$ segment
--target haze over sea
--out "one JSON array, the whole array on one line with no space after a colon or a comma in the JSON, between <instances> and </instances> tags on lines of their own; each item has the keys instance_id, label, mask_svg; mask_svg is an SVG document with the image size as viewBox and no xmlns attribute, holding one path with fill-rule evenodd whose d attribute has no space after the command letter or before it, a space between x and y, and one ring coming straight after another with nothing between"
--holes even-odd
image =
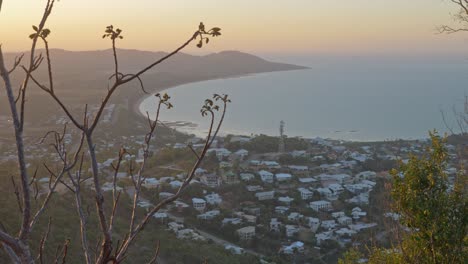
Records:
<instances>
[{"instance_id":1,"label":"haze over sea","mask_svg":"<svg viewBox=\"0 0 468 264\"><path fill-rule=\"evenodd\" d=\"M285 133L289 136L300 136L308 138L319 137L347 140L366 141L373 141L399 139L415 139L426 138L429 130L434 129L443 132L447 130L442 119L441 110L445 111L449 117L448 123L454 126L452 110L454 106L463 111L464 96L468 94L468 61L465 57L427 58L392 58L322 57L293 58L289 57L275 60L311 67L310 69L293 71L267 73L228 79L214 80L188 84L172 88L165 91L172 97L173 109L163 111L161 119L165 121L187 121L197 124L197 127L185 127L178 129L201 136L207 132L208 119L201 117L199 110L205 99L214 93L228 94L233 102L229 105L227 116L222 129L223 134L258 134L279 135L279 121L284 120L286 124ZM143 101L139 107L142 112L154 113L155 97L151 96Z\"/></svg>"}]
</instances>

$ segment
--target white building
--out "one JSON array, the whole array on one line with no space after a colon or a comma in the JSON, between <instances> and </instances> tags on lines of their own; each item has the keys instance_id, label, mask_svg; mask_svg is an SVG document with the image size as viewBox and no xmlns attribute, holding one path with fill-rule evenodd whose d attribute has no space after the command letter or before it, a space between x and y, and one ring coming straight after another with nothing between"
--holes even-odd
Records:
<instances>
[{"instance_id":1,"label":"white building","mask_svg":"<svg viewBox=\"0 0 468 264\"><path fill-rule=\"evenodd\" d=\"M215 218L216 217L220 215L220 211L218 210L211 210L213 211L208 211L204 213L197 216L198 219L206 220L210 220Z\"/></svg>"},{"instance_id":2,"label":"white building","mask_svg":"<svg viewBox=\"0 0 468 264\"><path fill-rule=\"evenodd\" d=\"M275 209L275 213L281 214L285 214L289 209L289 207L285 206L276 206Z\"/></svg>"},{"instance_id":3,"label":"white building","mask_svg":"<svg viewBox=\"0 0 468 264\"><path fill-rule=\"evenodd\" d=\"M304 243L300 241L295 241L297 242L293 242L291 245L282 247L279 251L285 254L290 255L297 253L303 253L304 251Z\"/></svg>"},{"instance_id":4,"label":"white building","mask_svg":"<svg viewBox=\"0 0 468 264\"><path fill-rule=\"evenodd\" d=\"M309 217L307 218L308 224L308 225L314 233L315 232L316 232L320 226L320 220L317 218Z\"/></svg>"},{"instance_id":5,"label":"white building","mask_svg":"<svg viewBox=\"0 0 468 264\"><path fill-rule=\"evenodd\" d=\"M241 150L236 151L234 154L240 158L242 160L249 155L249 151L244 149L239 149Z\"/></svg>"},{"instance_id":6,"label":"white building","mask_svg":"<svg viewBox=\"0 0 468 264\"><path fill-rule=\"evenodd\" d=\"M300 193L302 199L305 200L311 199L313 196L313 192L308 189L304 188L298 188L298 190Z\"/></svg>"},{"instance_id":7,"label":"white building","mask_svg":"<svg viewBox=\"0 0 468 264\"><path fill-rule=\"evenodd\" d=\"M335 220L326 220L322 221L321 225L324 229L328 229L329 230L334 228L338 225L337 224Z\"/></svg>"},{"instance_id":8,"label":"white building","mask_svg":"<svg viewBox=\"0 0 468 264\"><path fill-rule=\"evenodd\" d=\"M352 218L351 218L347 216L343 216L337 219L337 220L340 225L348 225L352 224Z\"/></svg>"},{"instance_id":9,"label":"white building","mask_svg":"<svg viewBox=\"0 0 468 264\"><path fill-rule=\"evenodd\" d=\"M254 179L255 177L255 175L251 173L240 173L240 176L241 180L246 181L250 181Z\"/></svg>"},{"instance_id":10,"label":"white building","mask_svg":"<svg viewBox=\"0 0 468 264\"><path fill-rule=\"evenodd\" d=\"M254 195L258 198L259 201L268 200L274 199L274 196L275 192L273 191L269 191L265 192L259 192Z\"/></svg>"},{"instance_id":11,"label":"white building","mask_svg":"<svg viewBox=\"0 0 468 264\"><path fill-rule=\"evenodd\" d=\"M216 193L212 193L205 196L206 202L211 205L218 205L222 203L222 199L220 195Z\"/></svg>"},{"instance_id":12,"label":"white building","mask_svg":"<svg viewBox=\"0 0 468 264\"><path fill-rule=\"evenodd\" d=\"M198 211L203 212L205 210L206 206L206 201L204 199L196 198L192 198L192 201L194 209Z\"/></svg>"},{"instance_id":13,"label":"white building","mask_svg":"<svg viewBox=\"0 0 468 264\"><path fill-rule=\"evenodd\" d=\"M288 216L288 220L291 221L298 221L304 217L303 215L297 212L291 212Z\"/></svg>"},{"instance_id":14,"label":"white building","mask_svg":"<svg viewBox=\"0 0 468 264\"><path fill-rule=\"evenodd\" d=\"M332 206L330 202L322 200L318 200L320 201L316 201L310 202L310 208L311 208L316 211L322 210L324 211L328 211L332 209Z\"/></svg>"},{"instance_id":15,"label":"white building","mask_svg":"<svg viewBox=\"0 0 468 264\"><path fill-rule=\"evenodd\" d=\"M285 228L286 235L287 237L291 237L295 235L296 234L298 234L300 230L299 226L293 225L286 225Z\"/></svg>"},{"instance_id":16,"label":"white building","mask_svg":"<svg viewBox=\"0 0 468 264\"><path fill-rule=\"evenodd\" d=\"M284 204L289 205L294 201L294 198L292 198L288 196L284 197L279 197L278 200L279 202Z\"/></svg>"},{"instance_id":17,"label":"white building","mask_svg":"<svg viewBox=\"0 0 468 264\"><path fill-rule=\"evenodd\" d=\"M239 229L236 231L239 236L241 240L249 240L255 237L255 226L249 226Z\"/></svg>"},{"instance_id":18,"label":"white building","mask_svg":"<svg viewBox=\"0 0 468 264\"><path fill-rule=\"evenodd\" d=\"M282 223L276 218L272 218L270 221L270 231L279 232L282 225Z\"/></svg>"},{"instance_id":19,"label":"white building","mask_svg":"<svg viewBox=\"0 0 468 264\"><path fill-rule=\"evenodd\" d=\"M270 172L263 170L259 171L258 174L259 174L262 181L266 183L273 183L273 178L274 174Z\"/></svg>"},{"instance_id":20,"label":"white building","mask_svg":"<svg viewBox=\"0 0 468 264\"><path fill-rule=\"evenodd\" d=\"M242 223L242 219L238 218L224 218L222 221L222 226L227 225L225 224L237 225Z\"/></svg>"},{"instance_id":21,"label":"white building","mask_svg":"<svg viewBox=\"0 0 468 264\"><path fill-rule=\"evenodd\" d=\"M283 182L290 181L292 179L292 175L287 173L277 173L275 176L276 180L279 182Z\"/></svg>"}]
</instances>

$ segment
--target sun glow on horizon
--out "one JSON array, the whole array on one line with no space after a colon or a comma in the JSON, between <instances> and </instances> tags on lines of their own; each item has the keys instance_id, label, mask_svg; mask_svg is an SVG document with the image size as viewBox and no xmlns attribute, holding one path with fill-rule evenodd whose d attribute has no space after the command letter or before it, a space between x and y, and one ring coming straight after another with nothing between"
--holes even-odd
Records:
<instances>
[{"instance_id":1,"label":"sun glow on horizon","mask_svg":"<svg viewBox=\"0 0 468 264\"><path fill-rule=\"evenodd\" d=\"M263 0L249 1L245 0L229 1L201 0L197 1L177 0L163 2L144 0L130 2L105 0L96 1L88 0L75 1L63 0L55 3L55 8L47 27L52 30L50 41L52 47L73 50L109 49L109 42L100 38L105 27L110 24L123 29L124 39L117 45L121 48L148 50L170 50L190 37L200 21L204 22L207 27L217 26L222 28L223 36L216 39L200 51L193 45L186 52L197 53L215 52L222 50L237 50L261 53L294 53L299 54L316 53L403 53L431 54L452 51L457 54L465 52L465 38L462 34L455 36L437 35L435 29L438 25L451 23L450 13L457 10L443 0L359 0L342 3L326 0L313 0L271 1ZM23 51L29 48L30 42L27 37L32 32L31 25L38 23L46 1L30 0L6 0L3 4L0 20L0 40L4 45L5 51Z\"/></svg>"}]
</instances>

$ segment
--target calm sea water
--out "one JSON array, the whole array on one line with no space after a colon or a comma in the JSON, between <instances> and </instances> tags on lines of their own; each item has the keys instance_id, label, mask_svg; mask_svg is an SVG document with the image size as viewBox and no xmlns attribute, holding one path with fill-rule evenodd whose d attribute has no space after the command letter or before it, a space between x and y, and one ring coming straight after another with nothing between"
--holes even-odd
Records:
<instances>
[{"instance_id":1,"label":"calm sea water","mask_svg":"<svg viewBox=\"0 0 468 264\"><path fill-rule=\"evenodd\" d=\"M259 74L245 77L208 81L184 85L165 90L171 97L175 108L162 112L162 121L187 121L197 124L197 127L185 127L180 130L199 135L206 133L208 120L201 117L199 110L205 99L216 93L229 94L232 102L229 106L226 120L222 130L223 134L258 134L279 135L279 121L285 120L285 133L289 136L300 136L310 138L318 136L337 139L367 141L398 139L417 139L426 137L429 129L445 130L440 111L446 111L450 117L453 106L463 109L464 96L468 93L468 61L463 59L439 60L399 60L395 59L379 60L360 60L348 58L344 59L309 61L301 64L311 67L305 70ZM140 106L142 112L154 112L155 100L153 96L144 100Z\"/></svg>"}]
</instances>

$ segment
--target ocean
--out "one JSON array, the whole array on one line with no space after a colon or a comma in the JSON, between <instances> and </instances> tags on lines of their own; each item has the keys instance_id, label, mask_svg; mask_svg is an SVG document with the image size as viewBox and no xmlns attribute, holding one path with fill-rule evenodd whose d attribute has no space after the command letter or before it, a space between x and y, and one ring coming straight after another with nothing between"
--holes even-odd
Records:
<instances>
[{"instance_id":1,"label":"ocean","mask_svg":"<svg viewBox=\"0 0 468 264\"><path fill-rule=\"evenodd\" d=\"M384 59L352 58L320 59L301 60L300 65L307 66L311 69L257 74L235 78L213 80L187 84L165 90L171 97L174 108L161 112L161 121L186 121L197 125L178 127L180 131L191 133L201 136L206 135L209 119L201 117L199 110L206 98L210 98L214 93L228 94L232 101L228 106L226 119L221 134L251 135L256 134L279 135L279 126L282 119L285 123L285 134L290 137L297 136L308 138L320 137L356 141L376 141L402 139L416 139L427 138L429 130L435 129L443 133L447 130L442 118L441 110L445 112L450 126L455 125L452 111L454 107L463 111L464 96L468 94L468 62L465 58L437 59L388 58ZM154 95L141 102L140 109L142 113L154 113L156 103Z\"/></svg>"}]
</instances>

